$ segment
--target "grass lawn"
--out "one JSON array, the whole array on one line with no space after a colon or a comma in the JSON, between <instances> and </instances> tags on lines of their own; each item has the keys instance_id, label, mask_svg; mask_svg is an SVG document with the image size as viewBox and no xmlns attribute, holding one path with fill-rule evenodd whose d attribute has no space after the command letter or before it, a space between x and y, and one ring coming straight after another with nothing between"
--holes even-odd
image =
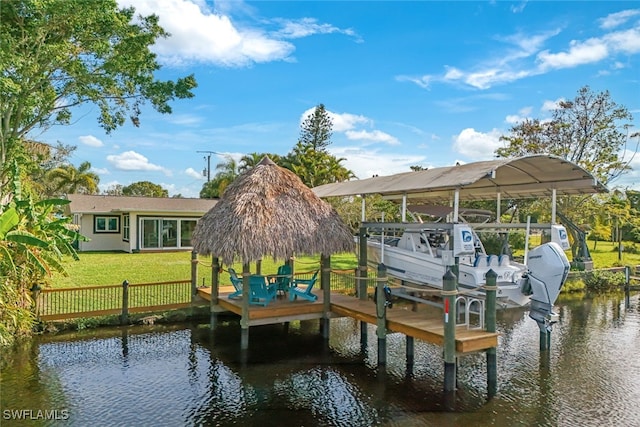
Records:
<instances>
[{"instance_id":1,"label":"grass lawn","mask_svg":"<svg viewBox=\"0 0 640 427\"><path fill-rule=\"evenodd\" d=\"M117 285L126 280L131 284L186 280L191 280L191 252L173 252L139 253L86 252L79 254L80 260L76 261L69 258L64 262L68 275L56 274L52 279L52 288L71 287L82 287L102 285ZM356 254L338 254L331 257L331 267L338 270L355 268L357 264ZM211 257L199 256L198 273L198 284L202 285L203 281L208 286L211 282ZM305 272L319 269L319 256L296 258L294 268L298 272ZM275 274L279 265L283 264L283 260L275 262L270 258L262 261L261 273L266 274ZM221 283L230 285L229 276L226 272L221 275ZM242 266L239 262L232 266L239 274L242 270ZM250 267L255 271L255 263Z\"/></svg>"}]
</instances>

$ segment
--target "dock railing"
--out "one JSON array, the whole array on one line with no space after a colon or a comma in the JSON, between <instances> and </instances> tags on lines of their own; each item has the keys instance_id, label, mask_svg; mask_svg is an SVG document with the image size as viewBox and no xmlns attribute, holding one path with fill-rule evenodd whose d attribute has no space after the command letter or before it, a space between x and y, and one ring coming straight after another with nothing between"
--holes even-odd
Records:
<instances>
[{"instance_id":1,"label":"dock railing","mask_svg":"<svg viewBox=\"0 0 640 427\"><path fill-rule=\"evenodd\" d=\"M64 288L43 289L34 291L34 299L36 306L36 316L42 320L60 320L84 317L94 317L110 315L121 315L125 321L129 313L139 313L190 307L192 300L191 280L150 283L130 284L125 280L121 285L110 285Z\"/></svg>"}]
</instances>

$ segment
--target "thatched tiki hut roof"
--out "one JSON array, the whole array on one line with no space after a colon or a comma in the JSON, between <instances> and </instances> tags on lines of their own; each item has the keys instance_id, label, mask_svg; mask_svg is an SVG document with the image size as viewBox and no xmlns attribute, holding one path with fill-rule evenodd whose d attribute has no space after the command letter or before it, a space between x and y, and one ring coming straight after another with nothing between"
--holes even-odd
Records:
<instances>
[{"instance_id":1,"label":"thatched tiki hut roof","mask_svg":"<svg viewBox=\"0 0 640 427\"><path fill-rule=\"evenodd\" d=\"M326 255L354 250L354 239L348 227L329 204L318 197L292 172L277 165L266 156L258 165L241 175L227 187L219 202L198 221L193 236L194 250L201 254L217 256L227 265L231 264L237 255L245 264L270 256L274 259L287 259L291 256L305 254L319 254Z\"/></svg>"}]
</instances>

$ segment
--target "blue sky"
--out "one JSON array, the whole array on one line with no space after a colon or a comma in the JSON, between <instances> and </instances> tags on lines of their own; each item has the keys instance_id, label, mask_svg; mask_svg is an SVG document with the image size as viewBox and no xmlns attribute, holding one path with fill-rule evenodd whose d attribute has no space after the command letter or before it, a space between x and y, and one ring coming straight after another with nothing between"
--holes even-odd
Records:
<instances>
[{"instance_id":1,"label":"blue sky","mask_svg":"<svg viewBox=\"0 0 640 427\"><path fill-rule=\"evenodd\" d=\"M330 152L347 160L342 163L360 178L408 171L411 165L434 167L490 159L501 144L498 137L523 118L547 119L558 100L574 98L581 86L589 85L593 91L609 91L613 100L632 111L636 132L640 127L640 1L631 1L419 2L383 1L259 2L186 0L118 0L121 6L132 5L142 14L157 13L161 25L173 35L153 46L163 67L158 74L159 79L173 79L194 73L199 85L192 99L173 102L173 115L162 115L150 109L143 110L139 129L128 124L107 136L97 124L98 108L78 109L71 126L52 128L37 139L79 146L71 160L77 166L88 159L100 177L100 188L146 180L163 185L171 193L196 198L206 178L202 174L206 162L200 150L239 156L252 152L288 153L298 140L301 120L319 103L323 103L333 118L334 130ZM613 183L619 186L640 186L640 156L631 163L636 170ZM223 160L218 154L211 155L212 168Z\"/></svg>"}]
</instances>

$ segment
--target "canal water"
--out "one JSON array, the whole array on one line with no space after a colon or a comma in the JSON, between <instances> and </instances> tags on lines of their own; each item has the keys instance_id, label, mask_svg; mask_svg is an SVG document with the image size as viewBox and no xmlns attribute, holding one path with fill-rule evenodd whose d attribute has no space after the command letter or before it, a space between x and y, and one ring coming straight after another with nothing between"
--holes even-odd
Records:
<instances>
[{"instance_id":1,"label":"canal water","mask_svg":"<svg viewBox=\"0 0 640 427\"><path fill-rule=\"evenodd\" d=\"M239 343L240 329L237 319L224 320L213 334L207 324L97 329L73 334L43 335L2 354L0 392L0 426L26 425L110 426L405 426L640 426L640 312L638 295L632 295L628 308L622 295L560 301L556 306L561 317L552 334L551 351L540 353L538 328L522 309L499 312L498 394L489 400L486 391L486 365L484 352L460 358L458 370L458 389L454 395L443 393L443 369L442 348L415 340L415 365L409 370L405 363L405 342L403 334L388 335L387 369L378 369L375 327L369 327L367 351L362 351L359 323L349 319L332 319L328 346L318 333L318 321L292 322L286 330L283 324L250 329L250 350L242 354Z\"/></svg>"}]
</instances>

